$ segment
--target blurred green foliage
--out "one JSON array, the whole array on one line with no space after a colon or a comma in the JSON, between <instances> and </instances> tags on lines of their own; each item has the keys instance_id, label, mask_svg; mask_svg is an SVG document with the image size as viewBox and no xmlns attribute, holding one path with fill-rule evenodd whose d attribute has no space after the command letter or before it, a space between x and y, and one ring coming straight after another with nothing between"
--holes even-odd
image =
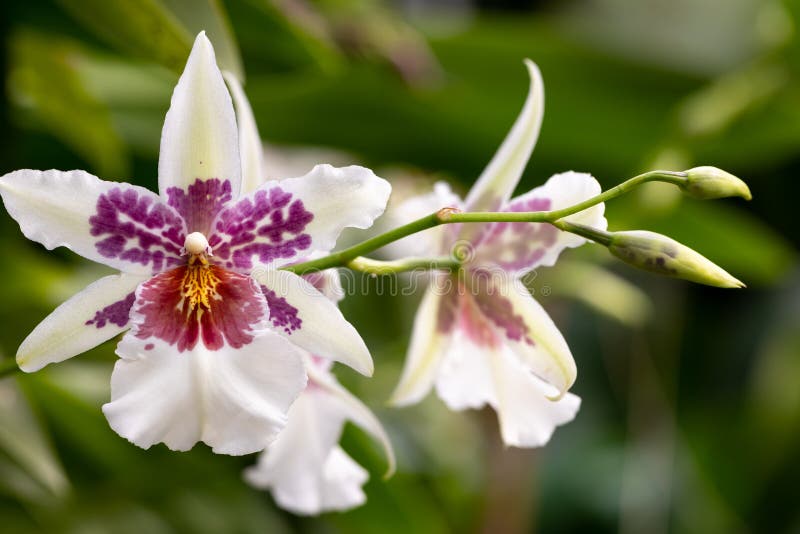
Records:
<instances>
[{"instance_id":1,"label":"blurred green foliage","mask_svg":"<svg viewBox=\"0 0 800 534\"><path fill-rule=\"evenodd\" d=\"M417 298L380 295L378 281L365 281L370 291L346 298L342 310L362 332L376 359L376 377L368 381L342 371L340 378L371 405L388 428L399 454L399 474L382 482L383 458L368 438L350 427L343 446L372 472L367 505L351 512L299 519L276 508L269 496L244 485L240 471L255 459L214 456L203 446L178 454L159 446L145 453L112 432L98 407L107 399L114 343L35 374L0 381L0 532L515 532L800 532L800 279L796 198L800 197L800 3L795 0L601 0L497 3L250 0L51 1L4 3L2 17L5 97L0 113L6 137L0 148L0 174L19 168L84 168L102 177L154 187L161 123L195 32L206 29L222 66L243 78L264 138L269 144L336 147L377 168L401 165L449 177L466 190L488 161L522 105L527 83L521 60L529 56L541 66L546 86L546 113L541 139L518 191L526 191L556 171L591 171L606 187L655 166L679 170L702 164L719 166L748 181L754 201L694 201L657 184L607 206L611 228L656 230L695 248L751 286L745 291L727 292L647 276L614 263L606 252L588 247L565 255L563 269L542 270L527 281L568 339L581 371L574 391L584 399L580 414L541 451L502 450L493 413L449 413L435 397L404 411L382 407L399 374ZM67 296L104 272L63 250L50 253L23 238L13 220L0 216L1 264L0 351L9 357L33 326ZM404 187L402 175L389 173L397 191Z\"/></svg>"}]
</instances>

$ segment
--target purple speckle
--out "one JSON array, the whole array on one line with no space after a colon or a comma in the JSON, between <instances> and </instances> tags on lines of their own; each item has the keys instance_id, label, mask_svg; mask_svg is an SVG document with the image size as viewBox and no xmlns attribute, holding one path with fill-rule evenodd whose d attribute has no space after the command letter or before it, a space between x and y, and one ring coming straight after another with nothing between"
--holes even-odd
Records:
<instances>
[{"instance_id":1,"label":"purple speckle","mask_svg":"<svg viewBox=\"0 0 800 534\"><path fill-rule=\"evenodd\" d=\"M485 225L477 240L476 246L482 258L487 258L492 263L506 270L513 271L518 271L534 268L544 256L548 248L555 244L558 234L558 229L543 223L520 223L498 222ZM511 212L544 211L551 209L551 200L544 198L532 198L515 201L506 206L502 211Z\"/></svg>"},{"instance_id":2,"label":"purple speckle","mask_svg":"<svg viewBox=\"0 0 800 534\"><path fill-rule=\"evenodd\" d=\"M302 321L298 316L298 310L286 301L285 297L278 297L276 293L265 286L260 287L266 299L269 309L270 320L274 327L283 329L286 334L290 334L294 331L300 329L302 325Z\"/></svg>"},{"instance_id":3,"label":"purple speckle","mask_svg":"<svg viewBox=\"0 0 800 534\"><path fill-rule=\"evenodd\" d=\"M131 306L132 308L136 294L132 292L123 299L103 308L102 310L96 311L94 317L86 322L85 325L93 325L99 329L103 328L109 323L114 324L120 327L124 327L128 324Z\"/></svg>"},{"instance_id":4,"label":"purple speckle","mask_svg":"<svg viewBox=\"0 0 800 534\"><path fill-rule=\"evenodd\" d=\"M101 255L107 258L117 258L133 263L151 266L155 272L181 263L180 252L184 237L184 229L183 222L178 214L154 196L147 196L130 187L117 187L99 196L96 206L96 212L89 220L91 235L99 239L94 245Z\"/></svg>"},{"instance_id":5,"label":"purple speckle","mask_svg":"<svg viewBox=\"0 0 800 534\"><path fill-rule=\"evenodd\" d=\"M456 322L458 312L459 300L457 291L451 291L441 296L437 313L437 330L441 333L445 334L451 332Z\"/></svg>"},{"instance_id":6,"label":"purple speckle","mask_svg":"<svg viewBox=\"0 0 800 534\"><path fill-rule=\"evenodd\" d=\"M522 316L516 313L512 302L500 293L495 286L490 273L477 270L472 272L471 279L474 296L474 301L483 316L493 323L499 330L503 331L506 337L513 341L524 342L530 345L535 345L529 334L529 329Z\"/></svg>"},{"instance_id":7,"label":"purple speckle","mask_svg":"<svg viewBox=\"0 0 800 534\"><path fill-rule=\"evenodd\" d=\"M144 349L148 351L153 350L155 346L153 343L149 343L145 345Z\"/></svg>"},{"instance_id":8,"label":"purple speckle","mask_svg":"<svg viewBox=\"0 0 800 534\"><path fill-rule=\"evenodd\" d=\"M230 180L221 180L217 178L203 180L198 179L185 190L178 187L171 187L166 190L169 206L173 207L185 220L188 232L200 232L207 235L211 229L212 222L217 215L232 198L232 188Z\"/></svg>"},{"instance_id":9,"label":"purple speckle","mask_svg":"<svg viewBox=\"0 0 800 534\"><path fill-rule=\"evenodd\" d=\"M262 189L224 209L215 220L209 242L216 259L228 268L244 271L252 268L254 257L264 264L280 258L291 258L311 246L311 237L303 232L308 224L314 217L312 213L306 210L301 200L293 198L292 194L284 191L278 187L273 187L267 190Z\"/></svg>"}]
</instances>

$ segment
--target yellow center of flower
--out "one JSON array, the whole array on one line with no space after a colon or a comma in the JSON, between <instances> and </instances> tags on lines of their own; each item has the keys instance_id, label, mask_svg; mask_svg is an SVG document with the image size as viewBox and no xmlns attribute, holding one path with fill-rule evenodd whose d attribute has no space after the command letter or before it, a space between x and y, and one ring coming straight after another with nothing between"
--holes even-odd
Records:
<instances>
[{"instance_id":1,"label":"yellow center of flower","mask_svg":"<svg viewBox=\"0 0 800 534\"><path fill-rule=\"evenodd\" d=\"M180 308L188 314L195 310L199 313L210 308L212 299L219 298L216 289L220 281L214 270L209 264L207 256L211 254L211 249L205 236L199 232L193 232L186 236L184 247L185 252L189 255L188 266L185 270L181 283L181 301Z\"/></svg>"},{"instance_id":2,"label":"yellow center of flower","mask_svg":"<svg viewBox=\"0 0 800 534\"><path fill-rule=\"evenodd\" d=\"M220 298L217 292L217 287L220 282L220 278L216 275L215 271L202 256L193 256L192 259L196 257L201 259L201 262L193 262L190 259L190 264L186 269L181 284L181 308L188 314L195 310L201 311L210 309L212 300Z\"/></svg>"}]
</instances>

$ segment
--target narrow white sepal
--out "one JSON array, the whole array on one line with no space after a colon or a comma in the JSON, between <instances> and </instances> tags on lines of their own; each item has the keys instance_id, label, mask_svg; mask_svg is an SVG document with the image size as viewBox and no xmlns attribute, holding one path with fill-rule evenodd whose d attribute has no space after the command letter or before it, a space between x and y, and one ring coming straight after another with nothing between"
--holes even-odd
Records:
<instances>
[{"instance_id":1,"label":"narrow white sepal","mask_svg":"<svg viewBox=\"0 0 800 534\"><path fill-rule=\"evenodd\" d=\"M213 48L205 33L201 32L197 36L183 72L173 92L171 104L166 116L162 132L158 171L160 194L165 197L168 188L173 187L184 189L197 180L216 178L230 181L234 198L238 197L241 184L241 168L237 127L232 100L216 62Z\"/></svg>"},{"instance_id":2,"label":"narrow white sepal","mask_svg":"<svg viewBox=\"0 0 800 534\"><path fill-rule=\"evenodd\" d=\"M284 298L288 304L297 310L297 317L302 322L299 328L287 331L282 327L278 327L274 330L297 346L314 354L340 362L367 376L372 376L374 369L373 360L366 345L358 332L345 318L336 305L300 276L288 271L259 267L253 270L252 276L258 283L275 292L278 298Z\"/></svg>"},{"instance_id":3,"label":"narrow white sepal","mask_svg":"<svg viewBox=\"0 0 800 534\"><path fill-rule=\"evenodd\" d=\"M314 364L306 360L306 368L309 379L332 395L340 399L347 408L347 418L372 436L383 448L388 464L384 478L390 478L396 471L396 458L388 435L378 419L366 405L336 381L330 373L318 370Z\"/></svg>"},{"instance_id":4,"label":"narrow white sepal","mask_svg":"<svg viewBox=\"0 0 800 534\"><path fill-rule=\"evenodd\" d=\"M140 275L120 274L105 277L96 281L60 305L33 330L20 345L16 357L19 367L26 372L36 371L51 363L60 362L82 353L113 337L128 328L128 324L120 325L106 320L103 325L86 323L94 318L96 313L113 304L124 299L135 290L137 286L149 277Z\"/></svg>"},{"instance_id":5,"label":"narrow white sepal","mask_svg":"<svg viewBox=\"0 0 800 534\"><path fill-rule=\"evenodd\" d=\"M238 128L239 148L241 159L242 180L241 193L246 194L257 189L266 179L263 154L263 147L251 105L237 77L229 72L223 70L223 76L230 90L235 109Z\"/></svg>"}]
</instances>

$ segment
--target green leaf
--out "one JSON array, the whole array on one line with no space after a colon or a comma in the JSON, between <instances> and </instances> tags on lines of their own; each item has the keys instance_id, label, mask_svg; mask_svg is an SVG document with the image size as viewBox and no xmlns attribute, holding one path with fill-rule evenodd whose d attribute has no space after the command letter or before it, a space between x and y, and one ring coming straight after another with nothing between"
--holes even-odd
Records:
<instances>
[{"instance_id":1,"label":"green leaf","mask_svg":"<svg viewBox=\"0 0 800 534\"><path fill-rule=\"evenodd\" d=\"M129 164L127 152L116 130L107 107L92 94L78 72L79 66L86 58L85 51L70 40L45 36L39 33L22 31L12 36L10 46L11 51L9 85L11 99L21 113L20 123L27 126L32 123L37 127L57 137L87 161L98 175L109 178L116 178L127 175Z\"/></svg>"},{"instance_id":2,"label":"green leaf","mask_svg":"<svg viewBox=\"0 0 800 534\"><path fill-rule=\"evenodd\" d=\"M139 57L155 61L177 72L182 70L191 48L192 36L173 13L160 0L59 0L60 5L74 18L107 42L121 50Z\"/></svg>"},{"instance_id":3,"label":"green leaf","mask_svg":"<svg viewBox=\"0 0 800 534\"><path fill-rule=\"evenodd\" d=\"M7 379L0 382L0 449L14 464L3 466L3 480L18 489L33 497L38 497L42 488L47 490L51 496L62 496L69 486L66 476L47 439L30 407L13 379Z\"/></svg>"}]
</instances>

